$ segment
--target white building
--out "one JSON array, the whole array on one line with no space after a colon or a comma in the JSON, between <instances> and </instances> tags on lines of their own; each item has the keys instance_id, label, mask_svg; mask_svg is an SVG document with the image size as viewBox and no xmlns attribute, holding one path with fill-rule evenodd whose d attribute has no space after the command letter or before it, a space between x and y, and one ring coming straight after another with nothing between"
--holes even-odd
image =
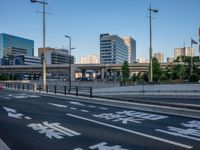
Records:
<instances>
[{"instance_id":1,"label":"white building","mask_svg":"<svg viewBox=\"0 0 200 150\"><path fill-rule=\"evenodd\" d=\"M97 55L89 55L85 56L81 56L80 59L80 64L96 64L100 63L99 56Z\"/></svg>"},{"instance_id":2,"label":"white building","mask_svg":"<svg viewBox=\"0 0 200 150\"><path fill-rule=\"evenodd\" d=\"M149 59L143 58L145 57L141 57L137 59L137 62L140 63L149 63Z\"/></svg>"},{"instance_id":3,"label":"white building","mask_svg":"<svg viewBox=\"0 0 200 150\"><path fill-rule=\"evenodd\" d=\"M175 59L180 56L194 56L194 49L190 47L185 47L183 48L175 48L174 51L174 57Z\"/></svg>"},{"instance_id":4,"label":"white building","mask_svg":"<svg viewBox=\"0 0 200 150\"><path fill-rule=\"evenodd\" d=\"M160 52L156 52L158 53L154 53L154 57L157 58L157 59L159 63L163 63L164 61L164 53Z\"/></svg>"},{"instance_id":5,"label":"white building","mask_svg":"<svg viewBox=\"0 0 200 150\"><path fill-rule=\"evenodd\" d=\"M128 48L128 63L132 63L136 62L136 41L132 38L130 36L127 36L123 37L123 39Z\"/></svg>"},{"instance_id":6,"label":"white building","mask_svg":"<svg viewBox=\"0 0 200 150\"><path fill-rule=\"evenodd\" d=\"M105 34L101 34L100 37L100 63L103 64L121 64L125 61L127 61L130 63L134 63L136 59L136 42L131 37L127 36L123 38L120 37L116 35Z\"/></svg>"}]
</instances>

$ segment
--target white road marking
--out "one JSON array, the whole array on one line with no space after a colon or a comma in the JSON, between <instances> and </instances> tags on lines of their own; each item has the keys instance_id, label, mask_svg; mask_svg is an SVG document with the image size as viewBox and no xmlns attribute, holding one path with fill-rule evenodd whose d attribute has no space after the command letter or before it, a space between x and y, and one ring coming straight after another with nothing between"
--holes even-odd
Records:
<instances>
[{"instance_id":1,"label":"white road marking","mask_svg":"<svg viewBox=\"0 0 200 150\"><path fill-rule=\"evenodd\" d=\"M184 144L169 140L154 136L139 132L131 130L124 128L109 124L94 120L86 118L71 114L66 114L66 115L76 118L83 120L84 120L98 124L109 127L123 131L134 134L148 138L162 142L170 144L184 148L188 149L192 149L194 147L189 145Z\"/></svg>"},{"instance_id":2,"label":"white road marking","mask_svg":"<svg viewBox=\"0 0 200 150\"><path fill-rule=\"evenodd\" d=\"M61 107L66 108L67 106L66 105L62 105L54 103L47 103L49 104L57 107Z\"/></svg>"},{"instance_id":3,"label":"white road marking","mask_svg":"<svg viewBox=\"0 0 200 150\"><path fill-rule=\"evenodd\" d=\"M17 111L14 109L6 107L2 107L8 112L16 113Z\"/></svg>"},{"instance_id":4,"label":"white road marking","mask_svg":"<svg viewBox=\"0 0 200 150\"><path fill-rule=\"evenodd\" d=\"M99 109L106 110L108 110L108 108L103 107L99 107Z\"/></svg>"},{"instance_id":5,"label":"white road marking","mask_svg":"<svg viewBox=\"0 0 200 150\"><path fill-rule=\"evenodd\" d=\"M88 113L90 111L86 110L82 110L84 109L80 110L80 111Z\"/></svg>"},{"instance_id":6,"label":"white road marking","mask_svg":"<svg viewBox=\"0 0 200 150\"><path fill-rule=\"evenodd\" d=\"M32 129L37 131L42 134L45 134L48 138L52 139L52 137L59 139L62 139L65 135L69 137L71 137L81 135L81 134L77 132L70 129L68 129L64 127L61 126L60 123L49 123L46 121L42 123L32 123L26 126L33 128Z\"/></svg>"},{"instance_id":7,"label":"white road marking","mask_svg":"<svg viewBox=\"0 0 200 150\"><path fill-rule=\"evenodd\" d=\"M86 106L85 105L79 102L70 101L71 104L82 106Z\"/></svg>"},{"instance_id":8,"label":"white road marking","mask_svg":"<svg viewBox=\"0 0 200 150\"><path fill-rule=\"evenodd\" d=\"M19 113L16 114L8 112L8 117L17 118L18 119L22 119L23 114Z\"/></svg>"},{"instance_id":9,"label":"white road marking","mask_svg":"<svg viewBox=\"0 0 200 150\"><path fill-rule=\"evenodd\" d=\"M4 140L0 139L0 150L12 150L2 141Z\"/></svg>"},{"instance_id":10,"label":"white road marking","mask_svg":"<svg viewBox=\"0 0 200 150\"><path fill-rule=\"evenodd\" d=\"M69 137L81 135L81 134L75 131L65 128L61 126L60 127L60 123L55 123L49 124L48 122L44 122L43 124L48 127L52 129L54 129L54 130L69 136Z\"/></svg>"},{"instance_id":11,"label":"white road marking","mask_svg":"<svg viewBox=\"0 0 200 150\"><path fill-rule=\"evenodd\" d=\"M31 120L32 118L27 116L23 117L28 120Z\"/></svg>"},{"instance_id":12,"label":"white road marking","mask_svg":"<svg viewBox=\"0 0 200 150\"><path fill-rule=\"evenodd\" d=\"M77 108L71 107L70 108L70 109L75 110L77 110Z\"/></svg>"},{"instance_id":13,"label":"white road marking","mask_svg":"<svg viewBox=\"0 0 200 150\"><path fill-rule=\"evenodd\" d=\"M96 106L90 105L87 106L91 108L96 108Z\"/></svg>"}]
</instances>

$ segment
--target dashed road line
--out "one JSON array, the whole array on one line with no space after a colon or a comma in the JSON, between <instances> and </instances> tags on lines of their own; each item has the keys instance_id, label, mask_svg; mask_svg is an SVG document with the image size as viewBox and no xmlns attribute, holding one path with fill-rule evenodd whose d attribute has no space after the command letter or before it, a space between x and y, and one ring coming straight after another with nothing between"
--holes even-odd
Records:
<instances>
[{"instance_id":1,"label":"dashed road line","mask_svg":"<svg viewBox=\"0 0 200 150\"><path fill-rule=\"evenodd\" d=\"M99 107L99 109L106 110L108 110L108 108L103 107Z\"/></svg>"},{"instance_id":2,"label":"dashed road line","mask_svg":"<svg viewBox=\"0 0 200 150\"><path fill-rule=\"evenodd\" d=\"M141 136L155 140L166 143L177 146L188 149L192 149L194 147L189 145L188 145L173 141L158 137L150 135L143 133L137 131L131 130L124 128L109 124L94 120L87 118L81 117L76 115L70 114L66 114L66 115L76 118L87 121L91 122L105 126L109 127L123 131L137 135Z\"/></svg>"},{"instance_id":3,"label":"dashed road line","mask_svg":"<svg viewBox=\"0 0 200 150\"><path fill-rule=\"evenodd\" d=\"M77 110L77 108L71 107L70 108L70 109L75 110Z\"/></svg>"},{"instance_id":4,"label":"dashed road line","mask_svg":"<svg viewBox=\"0 0 200 150\"><path fill-rule=\"evenodd\" d=\"M87 106L91 108L96 108L96 106L90 105Z\"/></svg>"},{"instance_id":5,"label":"dashed road line","mask_svg":"<svg viewBox=\"0 0 200 150\"><path fill-rule=\"evenodd\" d=\"M90 111L86 110L82 110L84 109L80 110L80 111L88 113Z\"/></svg>"}]
</instances>

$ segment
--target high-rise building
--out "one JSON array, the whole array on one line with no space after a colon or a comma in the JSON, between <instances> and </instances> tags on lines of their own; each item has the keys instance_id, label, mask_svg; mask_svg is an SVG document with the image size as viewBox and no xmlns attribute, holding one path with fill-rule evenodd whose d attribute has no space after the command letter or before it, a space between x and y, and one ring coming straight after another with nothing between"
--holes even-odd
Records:
<instances>
[{"instance_id":1,"label":"high-rise building","mask_svg":"<svg viewBox=\"0 0 200 150\"><path fill-rule=\"evenodd\" d=\"M33 56L34 54L34 42L35 41L31 40L16 36L3 33L0 33L0 58L3 58L4 56L15 55L22 55Z\"/></svg>"},{"instance_id":2,"label":"high-rise building","mask_svg":"<svg viewBox=\"0 0 200 150\"><path fill-rule=\"evenodd\" d=\"M183 48L175 48L174 51L174 57L175 59L180 56L194 56L194 49L190 47L185 47Z\"/></svg>"},{"instance_id":3,"label":"high-rise building","mask_svg":"<svg viewBox=\"0 0 200 150\"><path fill-rule=\"evenodd\" d=\"M126 36L124 37L123 38L123 39L125 43L128 48L128 63L132 63L136 62L136 41L132 38L130 36Z\"/></svg>"},{"instance_id":4,"label":"high-rise building","mask_svg":"<svg viewBox=\"0 0 200 150\"><path fill-rule=\"evenodd\" d=\"M86 56L81 56L80 59L80 64L96 64L100 63L99 60L99 56L97 55L88 55Z\"/></svg>"},{"instance_id":5,"label":"high-rise building","mask_svg":"<svg viewBox=\"0 0 200 150\"><path fill-rule=\"evenodd\" d=\"M164 61L164 53L158 52L159 53L154 53L154 57L157 58L157 59L159 63L163 63Z\"/></svg>"},{"instance_id":6,"label":"high-rise building","mask_svg":"<svg viewBox=\"0 0 200 150\"><path fill-rule=\"evenodd\" d=\"M102 34L100 36L100 63L103 64L119 64L124 62L125 60L128 61L128 47L125 42L122 38L116 35Z\"/></svg>"},{"instance_id":7,"label":"high-rise building","mask_svg":"<svg viewBox=\"0 0 200 150\"><path fill-rule=\"evenodd\" d=\"M46 64L70 64L68 63L74 64L74 56L70 55L69 56L69 51L66 49L59 49L47 47L46 49L45 47L45 53L43 53L43 48L38 48L38 52L39 58L40 56L42 60L41 59L41 63L42 61L45 56Z\"/></svg>"}]
</instances>

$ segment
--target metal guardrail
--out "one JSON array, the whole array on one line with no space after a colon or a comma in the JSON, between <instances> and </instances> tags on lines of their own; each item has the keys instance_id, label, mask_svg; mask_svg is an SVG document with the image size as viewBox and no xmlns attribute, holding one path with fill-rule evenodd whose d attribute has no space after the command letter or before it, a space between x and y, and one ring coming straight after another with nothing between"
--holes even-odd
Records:
<instances>
[{"instance_id":1,"label":"metal guardrail","mask_svg":"<svg viewBox=\"0 0 200 150\"><path fill-rule=\"evenodd\" d=\"M30 91L37 91L42 92L42 91L47 93L51 92L52 93L57 94L57 93L66 95L69 94L79 96L86 96L93 97L93 89L92 87L80 86L71 86L71 88L68 86L50 85L52 86L47 85L45 92L42 88L42 85L39 85L31 83L17 83L7 82L3 82L4 87L11 89L18 89Z\"/></svg>"}]
</instances>

